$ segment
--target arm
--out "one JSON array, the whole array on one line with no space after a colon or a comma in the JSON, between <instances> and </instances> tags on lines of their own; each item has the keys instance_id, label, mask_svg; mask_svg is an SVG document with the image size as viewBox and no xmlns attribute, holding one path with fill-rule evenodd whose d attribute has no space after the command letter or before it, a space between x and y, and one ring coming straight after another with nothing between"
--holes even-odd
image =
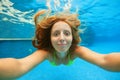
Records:
<instances>
[{"instance_id":1,"label":"arm","mask_svg":"<svg viewBox=\"0 0 120 80\"><path fill-rule=\"evenodd\" d=\"M4 58L0 59L0 80L1 78L4 79L16 78L24 74L33 68L38 64L42 62L42 61L46 59L47 55L47 52L45 51L39 50L30 55L24 58L19 59L9 58Z\"/></svg>"},{"instance_id":2,"label":"arm","mask_svg":"<svg viewBox=\"0 0 120 80\"><path fill-rule=\"evenodd\" d=\"M83 59L91 63L101 67L107 70L112 71L116 71L117 72L118 71L119 73L120 69L120 53L116 53L104 54L100 54L90 50L91 49L89 49L85 47L78 47L76 50L77 56L78 56Z\"/></svg>"}]
</instances>

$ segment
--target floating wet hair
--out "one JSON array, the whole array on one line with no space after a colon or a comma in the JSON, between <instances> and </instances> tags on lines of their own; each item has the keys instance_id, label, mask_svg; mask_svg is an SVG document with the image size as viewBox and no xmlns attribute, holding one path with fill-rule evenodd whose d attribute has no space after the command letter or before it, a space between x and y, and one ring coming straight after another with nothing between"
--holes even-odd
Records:
<instances>
[{"instance_id":1,"label":"floating wet hair","mask_svg":"<svg viewBox=\"0 0 120 80\"><path fill-rule=\"evenodd\" d=\"M57 15L56 16L60 18L65 18L68 23L73 27L74 27L78 28L80 25L80 20L78 18L78 14L74 14L66 13L63 12L62 14L62 12Z\"/></svg>"},{"instance_id":2,"label":"floating wet hair","mask_svg":"<svg viewBox=\"0 0 120 80\"><path fill-rule=\"evenodd\" d=\"M52 47L50 36L51 36L51 31L52 27L56 22L63 21L65 22L71 27L73 38L72 44L70 48L71 51L74 51L75 46L77 46L80 41L81 41L79 36L78 29L79 31L78 27L80 26L80 22L78 18L78 15L77 14L63 13L65 12L57 13L52 15L50 11L44 10L42 10L37 13L36 14L34 18L34 20L36 28L35 36L33 41L31 42L33 42L33 46L39 49L41 49L49 51L53 52L51 51L55 49Z\"/></svg>"},{"instance_id":3,"label":"floating wet hair","mask_svg":"<svg viewBox=\"0 0 120 80\"><path fill-rule=\"evenodd\" d=\"M37 24L42 22L46 19L53 19L57 18L61 19L65 19L65 21L67 21L72 27L76 27L76 28L80 26L80 20L78 18L78 14L72 14L68 12L67 13L63 12L57 13L55 15L51 15L51 11L49 10L43 10L39 11L36 15L35 14L34 21L37 28Z\"/></svg>"}]
</instances>

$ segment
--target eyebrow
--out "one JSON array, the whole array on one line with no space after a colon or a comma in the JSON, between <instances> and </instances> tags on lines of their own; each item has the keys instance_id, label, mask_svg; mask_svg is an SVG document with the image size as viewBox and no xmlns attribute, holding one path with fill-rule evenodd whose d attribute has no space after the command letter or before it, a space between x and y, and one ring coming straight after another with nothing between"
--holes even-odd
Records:
<instances>
[{"instance_id":1,"label":"eyebrow","mask_svg":"<svg viewBox=\"0 0 120 80\"><path fill-rule=\"evenodd\" d=\"M61 30L54 30L54 32L59 31ZM64 30L62 31L67 31L72 32L69 30Z\"/></svg>"}]
</instances>

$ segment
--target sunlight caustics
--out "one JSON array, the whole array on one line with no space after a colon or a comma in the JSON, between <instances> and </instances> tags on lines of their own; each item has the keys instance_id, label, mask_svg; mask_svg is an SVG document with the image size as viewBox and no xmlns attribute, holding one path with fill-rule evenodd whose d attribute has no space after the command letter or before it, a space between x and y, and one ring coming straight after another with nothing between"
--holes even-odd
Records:
<instances>
[{"instance_id":1,"label":"sunlight caustics","mask_svg":"<svg viewBox=\"0 0 120 80\"><path fill-rule=\"evenodd\" d=\"M7 16L2 17L2 19L0 21L8 21L12 23L17 24L26 23L34 25L32 24L34 24L33 21L33 17L35 13L34 14L35 10L33 9L34 10L29 10L23 11L19 10L14 7L14 4L17 4L12 2L9 0L1 0L0 3L0 14L5 15ZM45 6L47 7L50 12L48 13L51 13L51 11L58 12L62 11L67 12L69 12L72 6L73 8L74 4L73 4L72 0L46 0ZM76 5L75 10L75 12L78 12L79 10L84 11L82 10L87 9L93 6L97 1L98 0L85 0L83 1L81 0L79 1L80 3ZM32 6L33 8L36 4L36 1L31 2L35 5L33 6ZM42 1L38 0L36 0L40 3L42 3ZM39 4L38 6L39 8L40 4ZM76 2L78 0L74 1ZM32 5L27 5L30 6Z\"/></svg>"},{"instance_id":2,"label":"sunlight caustics","mask_svg":"<svg viewBox=\"0 0 120 80\"><path fill-rule=\"evenodd\" d=\"M8 22L19 24L19 22L27 23L32 24L33 24L33 20L32 17L34 17L28 14L30 14L34 11L32 10L31 10L23 12L19 10L14 8L13 6L14 2L13 4L10 0L1 0L0 3L0 14L3 14L8 16L10 17L3 17L2 20L5 21L10 21ZM13 18L10 18L11 17Z\"/></svg>"}]
</instances>

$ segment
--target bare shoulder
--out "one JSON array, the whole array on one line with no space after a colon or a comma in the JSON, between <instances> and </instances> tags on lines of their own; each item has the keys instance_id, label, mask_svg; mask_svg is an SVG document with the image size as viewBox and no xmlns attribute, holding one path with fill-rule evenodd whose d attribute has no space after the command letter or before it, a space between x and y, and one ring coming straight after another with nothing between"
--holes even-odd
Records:
<instances>
[{"instance_id":1,"label":"bare shoulder","mask_svg":"<svg viewBox=\"0 0 120 80\"><path fill-rule=\"evenodd\" d=\"M81 53L89 51L91 51L91 50L83 46L77 46L75 50L76 53Z\"/></svg>"},{"instance_id":2,"label":"bare shoulder","mask_svg":"<svg viewBox=\"0 0 120 80\"><path fill-rule=\"evenodd\" d=\"M73 55L74 58L79 57L79 55L82 55L80 54L84 52L86 48L82 46L78 46L74 49L76 50L72 53L74 53L74 57Z\"/></svg>"},{"instance_id":3,"label":"bare shoulder","mask_svg":"<svg viewBox=\"0 0 120 80\"><path fill-rule=\"evenodd\" d=\"M37 50L33 53L37 53L48 54L49 52L50 51L43 50L39 49L41 50Z\"/></svg>"},{"instance_id":4,"label":"bare shoulder","mask_svg":"<svg viewBox=\"0 0 120 80\"><path fill-rule=\"evenodd\" d=\"M33 54L33 55L42 57L47 58L49 54L49 51L43 50L36 50Z\"/></svg>"},{"instance_id":5,"label":"bare shoulder","mask_svg":"<svg viewBox=\"0 0 120 80\"><path fill-rule=\"evenodd\" d=\"M77 46L74 53L78 56L80 57L81 55L81 57L86 54L91 53L95 53L95 52L91 50L86 47L82 46Z\"/></svg>"}]
</instances>

